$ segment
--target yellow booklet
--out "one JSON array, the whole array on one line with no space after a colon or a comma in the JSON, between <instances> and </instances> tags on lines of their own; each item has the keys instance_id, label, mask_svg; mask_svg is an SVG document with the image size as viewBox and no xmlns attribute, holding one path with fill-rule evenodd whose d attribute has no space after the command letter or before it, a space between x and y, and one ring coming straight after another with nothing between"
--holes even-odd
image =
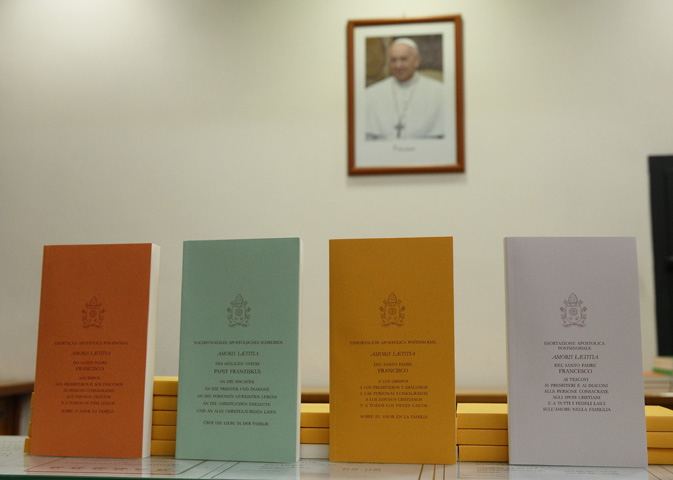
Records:
<instances>
[{"instance_id":1,"label":"yellow booklet","mask_svg":"<svg viewBox=\"0 0 673 480\"><path fill-rule=\"evenodd\" d=\"M509 455L508 446L478 445L459 445L459 458L461 462L508 462Z\"/></svg>"},{"instance_id":2,"label":"yellow booklet","mask_svg":"<svg viewBox=\"0 0 673 480\"><path fill-rule=\"evenodd\" d=\"M500 429L467 429L457 428L457 443L460 445L480 445L503 446L508 446L508 431Z\"/></svg>"},{"instance_id":3,"label":"yellow booklet","mask_svg":"<svg viewBox=\"0 0 673 480\"><path fill-rule=\"evenodd\" d=\"M153 439L151 442L151 455L156 456L175 456L175 440L165 440Z\"/></svg>"},{"instance_id":4,"label":"yellow booklet","mask_svg":"<svg viewBox=\"0 0 673 480\"><path fill-rule=\"evenodd\" d=\"M330 460L341 462L411 463L452 464L456 462L456 430L453 307L453 259L452 238L429 238L330 240Z\"/></svg>"},{"instance_id":5,"label":"yellow booklet","mask_svg":"<svg viewBox=\"0 0 673 480\"><path fill-rule=\"evenodd\" d=\"M152 440L176 440L176 426L164 425L152 425Z\"/></svg>"},{"instance_id":6,"label":"yellow booklet","mask_svg":"<svg viewBox=\"0 0 673 480\"><path fill-rule=\"evenodd\" d=\"M177 411L177 402L178 398L177 395L153 395L153 411Z\"/></svg>"},{"instance_id":7,"label":"yellow booklet","mask_svg":"<svg viewBox=\"0 0 673 480\"><path fill-rule=\"evenodd\" d=\"M177 411L175 410L172 411L168 410L163 411L159 410L153 410L152 415L152 425L163 425L176 426L177 422Z\"/></svg>"},{"instance_id":8,"label":"yellow booklet","mask_svg":"<svg viewBox=\"0 0 673 480\"><path fill-rule=\"evenodd\" d=\"M322 428L304 427L300 427L300 444L329 444L329 428Z\"/></svg>"},{"instance_id":9,"label":"yellow booklet","mask_svg":"<svg viewBox=\"0 0 673 480\"><path fill-rule=\"evenodd\" d=\"M329 403L302 403L300 411L300 427L310 427L329 428Z\"/></svg>"},{"instance_id":10,"label":"yellow booklet","mask_svg":"<svg viewBox=\"0 0 673 480\"><path fill-rule=\"evenodd\" d=\"M654 405L645 405L646 425L646 430L649 432L655 431L662 432L666 432L673 431L673 410L667 408L662 406Z\"/></svg>"},{"instance_id":11,"label":"yellow booklet","mask_svg":"<svg viewBox=\"0 0 673 480\"><path fill-rule=\"evenodd\" d=\"M673 449L673 432L665 432L650 431L646 432L647 440L647 444L648 448L660 448Z\"/></svg>"},{"instance_id":12,"label":"yellow booklet","mask_svg":"<svg viewBox=\"0 0 673 480\"><path fill-rule=\"evenodd\" d=\"M154 376L154 396L162 396L166 395L171 396L177 396L178 392L178 376Z\"/></svg>"},{"instance_id":13,"label":"yellow booklet","mask_svg":"<svg viewBox=\"0 0 673 480\"><path fill-rule=\"evenodd\" d=\"M661 465L665 464L668 465L673 464L673 448L647 448L648 464L657 464Z\"/></svg>"},{"instance_id":14,"label":"yellow booklet","mask_svg":"<svg viewBox=\"0 0 673 480\"><path fill-rule=\"evenodd\" d=\"M460 429L498 429L507 430L508 426L507 404L491 403L461 403L457 405L457 427Z\"/></svg>"}]
</instances>

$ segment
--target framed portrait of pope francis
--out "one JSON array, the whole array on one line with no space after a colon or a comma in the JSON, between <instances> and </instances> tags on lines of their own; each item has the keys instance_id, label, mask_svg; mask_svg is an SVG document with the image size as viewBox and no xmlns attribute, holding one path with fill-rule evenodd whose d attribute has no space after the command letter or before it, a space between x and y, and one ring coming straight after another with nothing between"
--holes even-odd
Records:
<instances>
[{"instance_id":1,"label":"framed portrait of pope francis","mask_svg":"<svg viewBox=\"0 0 673 480\"><path fill-rule=\"evenodd\" d=\"M462 31L461 16L455 15L417 19L371 20L354 20L348 22L348 94L349 144L348 175L449 172L465 172L464 143L462 57Z\"/></svg>"}]
</instances>

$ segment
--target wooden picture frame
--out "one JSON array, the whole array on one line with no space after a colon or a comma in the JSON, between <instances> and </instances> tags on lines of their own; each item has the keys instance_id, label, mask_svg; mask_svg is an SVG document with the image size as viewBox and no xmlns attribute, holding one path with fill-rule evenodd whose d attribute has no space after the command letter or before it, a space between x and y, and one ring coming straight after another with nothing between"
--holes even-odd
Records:
<instances>
[{"instance_id":1,"label":"wooden picture frame","mask_svg":"<svg viewBox=\"0 0 673 480\"><path fill-rule=\"evenodd\" d=\"M462 20L459 15L416 19L362 20L349 21L347 26L348 70L348 174L353 175L449 172L465 172L463 102Z\"/></svg>"}]
</instances>

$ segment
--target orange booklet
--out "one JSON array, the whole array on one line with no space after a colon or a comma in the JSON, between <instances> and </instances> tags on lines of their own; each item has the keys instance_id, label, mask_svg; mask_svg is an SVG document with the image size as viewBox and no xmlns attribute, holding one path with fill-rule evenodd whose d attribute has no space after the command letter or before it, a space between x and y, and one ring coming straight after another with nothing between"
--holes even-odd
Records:
<instances>
[{"instance_id":1,"label":"orange booklet","mask_svg":"<svg viewBox=\"0 0 673 480\"><path fill-rule=\"evenodd\" d=\"M44 250L34 403L32 409L32 433L30 453L34 455L133 458L150 456L153 375L158 283L159 247L151 244L129 244L125 245L94 245L46 246Z\"/></svg>"},{"instance_id":2,"label":"orange booklet","mask_svg":"<svg viewBox=\"0 0 673 480\"><path fill-rule=\"evenodd\" d=\"M452 238L407 238L397 239L330 240L330 461L343 462L456 464L456 427L453 314L453 265Z\"/></svg>"}]
</instances>

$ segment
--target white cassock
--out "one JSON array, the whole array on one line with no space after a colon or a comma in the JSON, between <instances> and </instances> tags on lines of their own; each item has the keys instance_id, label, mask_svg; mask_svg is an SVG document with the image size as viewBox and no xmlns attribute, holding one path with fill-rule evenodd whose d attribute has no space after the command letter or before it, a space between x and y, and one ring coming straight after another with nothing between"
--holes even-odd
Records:
<instances>
[{"instance_id":1,"label":"white cassock","mask_svg":"<svg viewBox=\"0 0 673 480\"><path fill-rule=\"evenodd\" d=\"M444 85L440 82L425 76L416 72L412 78L406 82L398 82L393 75L366 88L366 139L372 140L418 139L431 138L443 138L445 134L444 129Z\"/></svg>"}]
</instances>

